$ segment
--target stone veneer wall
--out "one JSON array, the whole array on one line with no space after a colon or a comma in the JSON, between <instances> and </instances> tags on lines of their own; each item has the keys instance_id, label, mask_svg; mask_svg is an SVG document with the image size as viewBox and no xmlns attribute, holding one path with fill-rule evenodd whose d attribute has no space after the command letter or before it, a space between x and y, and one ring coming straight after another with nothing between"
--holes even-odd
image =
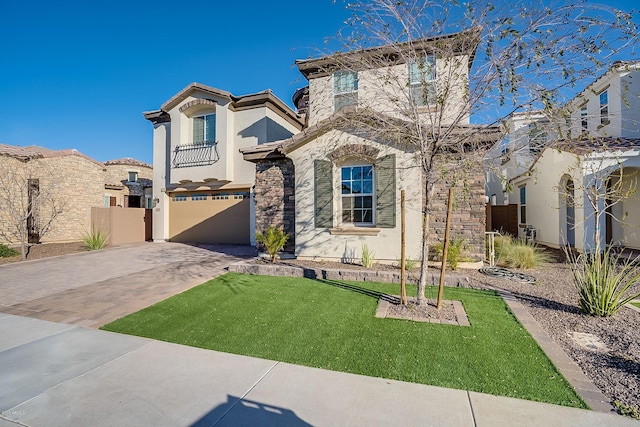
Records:
<instances>
[{"instance_id":1,"label":"stone veneer wall","mask_svg":"<svg viewBox=\"0 0 640 427\"><path fill-rule=\"evenodd\" d=\"M295 249L295 174L293 162L287 158L282 159L264 160L257 162L254 195L256 219L256 232L264 232L268 226L282 227L290 236L284 251L293 253Z\"/></svg>"},{"instance_id":2,"label":"stone veneer wall","mask_svg":"<svg viewBox=\"0 0 640 427\"><path fill-rule=\"evenodd\" d=\"M25 162L6 156L0 156L0 170L7 170L11 167L21 170L20 183L13 183L12 189L2 191L10 191L17 198L22 192L26 201L26 181L29 177L39 179L40 192L53 194L54 199L61 208L61 212L51 224L50 231L41 238L41 242L68 241L75 241L80 240L84 231L90 229L91 206L103 206L104 180L104 170L103 166L80 155L66 155L60 156L32 159ZM3 229L12 226L7 213L0 212L0 225ZM18 240L6 243L19 244ZM0 237L0 241L6 240ZM47 210L46 205L43 210Z\"/></svg>"},{"instance_id":3,"label":"stone veneer wall","mask_svg":"<svg viewBox=\"0 0 640 427\"><path fill-rule=\"evenodd\" d=\"M455 196L450 225L450 240L456 237L464 238L467 248L462 255L472 257L478 261L483 260L485 255L485 225L486 221L485 202L485 189L484 172L481 160L482 156L470 157L464 159L457 169L464 169L464 176L460 176L455 188ZM452 183L452 179L445 179L436 186L432 205L430 221L430 241L431 245L444 241L449 188Z\"/></svg>"},{"instance_id":4,"label":"stone veneer wall","mask_svg":"<svg viewBox=\"0 0 640 427\"><path fill-rule=\"evenodd\" d=\"M110 185L121 185L123 189L111 189L105 190L104 194L110 196L117 197L117 206L124 206L124 196L130 195L143 197L142 204L144 207L144 197L145 193L144 188L152 186L153 171L152 168L136 164L110 164L107 162L105 174L104 183ZM138 181L134 183L128 183L128 175L130 171L133 172L138 172Z\"/></svg>"}]
</instances>

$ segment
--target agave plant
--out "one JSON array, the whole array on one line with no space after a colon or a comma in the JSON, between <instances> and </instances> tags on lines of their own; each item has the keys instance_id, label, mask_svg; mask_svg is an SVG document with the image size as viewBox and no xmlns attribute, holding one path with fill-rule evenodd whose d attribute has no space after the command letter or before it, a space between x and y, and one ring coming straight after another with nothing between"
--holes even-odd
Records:
<instances>
[{"instance_id":1,"label":"agave plant","mask_svg":"<svg viewBox=\"0 0 640 427\"><path fill-rule=\"evenodd\" d=\"M579 303L581 308L586 314L594 316L607 317L614 315L621 307L640 296L640 292L636 293L628 293L629 289L640 280L640 268L636 265L637 257L635 260L623 258L620 253L615 253L608 247L602 254L598 253L575 255L567 252L569 266L573 275L575 285L579 294Z\"/></svg>"}]
</instances>

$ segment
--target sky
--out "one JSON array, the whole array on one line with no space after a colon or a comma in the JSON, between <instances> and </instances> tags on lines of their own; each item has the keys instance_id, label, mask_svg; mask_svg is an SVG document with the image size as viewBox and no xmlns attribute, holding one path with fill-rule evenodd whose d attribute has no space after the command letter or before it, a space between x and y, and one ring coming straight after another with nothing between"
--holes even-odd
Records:
<instances>
[{"instance_id":1,"label":"sky","mask_svg":"<svg viewBox=\"0 0 640 427\"><path fill-rule=\"evenodd\" d=\"M159 109L163 103L193 81L241 95L270 89L290 107L293 92L307 83L294 65L294 60L317 56L325 49L325 39L336 34L349 16L342 1L322 0L235 0L184 0L180 1L116 0L105 2L69 0L0 0L0 143L25 146L36 145L56 150L73 148L99 161L130 157L149 163L152 159L152 124L143 118L142 112ZM607 4L625 10L638 9L637 0L611 0Z\"/></svg>"}]
</instances>

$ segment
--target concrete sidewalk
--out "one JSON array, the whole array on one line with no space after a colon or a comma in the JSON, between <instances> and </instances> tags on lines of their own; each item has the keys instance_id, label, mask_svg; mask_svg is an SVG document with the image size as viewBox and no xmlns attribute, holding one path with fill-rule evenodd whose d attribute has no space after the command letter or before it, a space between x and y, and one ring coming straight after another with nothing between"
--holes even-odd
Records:
<instances>
[{"instance_id":1,"label":"concrete sidewalk","mask_svg":"<svg viewBox=\"0 0 640 427\"><path fill-rule=\"evenodd\" d=\"M425 425L436 426L640 426L637 422L620 416L495 396L336 372L194 348L70 325L0 313L0 427L21 425L34 426L215 426L325 426Z\"/></svg>"}]
</instances>

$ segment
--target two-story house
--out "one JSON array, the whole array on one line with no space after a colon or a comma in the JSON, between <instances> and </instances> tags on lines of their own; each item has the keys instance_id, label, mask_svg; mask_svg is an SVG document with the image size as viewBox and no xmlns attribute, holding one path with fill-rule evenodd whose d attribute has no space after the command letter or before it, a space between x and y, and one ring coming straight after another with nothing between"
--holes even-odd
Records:
<instances>
[{"instance_id":1,"label":"two-story house","mask_svg":"<svg viewBox=\"0 0 640 427\"><path fill-rule=\"evenodd\" d=\"M255 244L254 211L251 198L255 177L255 166L244 161L239 150L290 137L300 131L303 123L300 117L270 91L240 96L235 96L228 92L197 83L192 83L163 104L159 110L144 113L144 117L154 124L153 174L154 186L152 203L153 213L153 241L176 241L181 242Z\"/></svg>"},{"instance_id":2,"label":"two-story house","mask_svg":"<svg viewBox=\"0 0 640 427\"><path fill-rule=\"evenodd\" d=\"M294 102L305 117L308 126L302 132L283 141L242 150L245 159L256 163L256 226L260 231L271 225L284 227L291 238L287 249L299 258L324 259L349 262L360 259L365 246L381 261L393 262L400 259L401 243L401 191L406 193L406 249L408 258L421 259L422 229L425 210L422 153L411 136L410 126L428 126L438 120L440 130L455 126L460 129L473 128L478 139L495 142L497 129L470 125L466 99L469 71L477 45L476 32L462 32L397 45L377 47L318 58L296 61L297 67L310 84L294 94ZM460 204L453 233L467 240L470 255L481 261L484 253L484 179L481 163L468 169L468 198ZM430 220L432 234L437 239L443 235L448 178L444 177L434 191L433 211ZM442 160L447 154L437 153Z\"/></svg>"},{"instance_id":3,"label":"two-story house","mask_svg":"<svg viewBox=\"0 0 640 427\"><path fill-rule=\"evenodd\" d=\"M504 192L488 186L488 195L496 193L503 203L518 204L518 234L522 237L527 226L534 228L539 242L552 246L568 245L581 250L589 250L594 247L596 233L603 243L620 245L640 249L640 199L635 191L640 165L640 62L618 62L582 91L564 107L565 119L553 121L543 151L514 168L504 168L507 185Z\"/></svg>"}]
</instances>

